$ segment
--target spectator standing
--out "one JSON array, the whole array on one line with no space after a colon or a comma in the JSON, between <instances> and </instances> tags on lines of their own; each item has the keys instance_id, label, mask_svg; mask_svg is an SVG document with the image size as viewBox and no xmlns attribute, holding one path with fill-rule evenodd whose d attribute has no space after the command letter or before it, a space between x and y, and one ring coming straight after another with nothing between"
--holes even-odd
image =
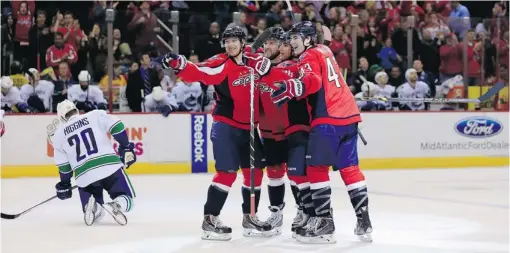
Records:
<instances>
[{"instance_id":1,"label":"spectator standing","mask_svg":"<svg viewBox=\"0 0 510 253\"><path fill-rule=\"evenodd\" d=\"M53 40L52 36L50 32L50 27L46 25L46 18L47 20L46 12L40 9L37 13L36 25L32 26L29 31L29 42L30 40L29 48L30 54L28 58L28 66L35 68L39 71L44 70L47 66L45 60L45 54L49 47L53 44L52 40Z\"/></svg>"},{"instance_id":2,"label":"spectator standing","mask_svg":"<svg viewBox=\"0 0 510 253\"><path fill-rule=\"evenodd\" d=\"M63 36L64 42L70 45L74 48L77 49L82 37L84 36L83 32L80 28L75 26L75 21L73 13L69 12L65 12L64 14L64 18L63 23L59 23L61 22L57 20L57 21L54 28L53 29L57 32L61 33Z\"/></svg>"},{"instance_id":3,"label":"spectator standing","mask_svg":"<svg viewBox=\"0 0 510 253\"><path fill-rule=\"evenodd\" d=\"M33 13L28 7L28 3L25 1L21 1L18 10L16 14L15 35L15 44L14 55L16 59L20 61L24 64L27 64L27 60L29 57L29 31L32 26L33 19L32 14Z\"/></svg>"},{"instance_id":4,"label":"spectator standing","mask_svg":"<svg viewBox=\"0 0 510 253\"><path fill-rule=\"evenodd\" d=\"M209 29L209 35L196 43L196 48L194 52L198 55L199 60L202 61L207 59L217 54L221 53L225 50L223 48L222 50L221 39L219 34L220 30L220 25L216 22L211 22Z\"/></svg>"},{"instance_id":5,"label":"spectator standing","mask_svg":"<svg viewBox=\"0 0 510 253\"><path fill-rule=\"evenodd\" d=\"M351 67L351 62L350 53L352 49L352 43L349 38L347 34L345 34L341 25L336 25L333 33L333 37L330 45L329 46L332 51L339 66L342 70L346 69L350 71Z\"/></svg>"},{"instance_id":6,"label":"spectator standing","mask_svg":"<svg viewBox=\"0 0 510 253\"><path fill-rule=\"evenodd\" d=\"M160 32L160 28L157 21L157 17L151 12L149 3L147 1L143 1L140 6L140 12L136 13L133 18L128 24L128 29L136 34L135 37L135 50L138 54L144 51L150 46L154 46L156 42L156 35Z\"/></svg>"},{"instance_id":7,"label":"spectator standing","mask_svg":"<svg viewBox=\"0 0 510 253\"><path fill-rule=\"evenodd\" d=\"M152 93L152 89L155 87L160 87L160 82L157 71L151 68L151 60L149 54L145 53L141 55L139 61L140 63L139 68L135 70L129 74L127 84L126 91L126 95L128 102L130 108L132 112L141 112L142 110L141 104L143 101L144 97Z\"/></svg>"},{"instance_id":8,"label":"spectator standing","mask_svg":"<svg viewBox=\"0 0 510 253\"><path fill-rule=\"evenodd\" d=\"M52 104L53 112L56 112L56 105L67 98L68 88L72 85L77 83L72 78L70 70L69 65L66 61L61 61L58 65L56 73L56 78L57 79L53 80L55 93L53 95Z\"/></svg>"},{"instance_id":9,"label":"spectator standing","mask_svg":"<svg viewBox=\"0 0 510 253\"><path fill-rule=\"evenodd\" d=\"M469 21L470 15L469 11L466 6L462 5L459 1L451 1L450 3L452 9L449 16L449 24L452 28L454 32L458 35L458 38L463 38L464 34L470 29L471 25L470 26L471 23L470 19ZM463 19L467 17L467 20Z\"/></svg>"},{"instance_id":10,"label":"spectator standing","mask_svg":"<svg viewBox=\"0 0 510 253\"><path fill-rule=\"evenodd\" d=\"M434 74L435 76L439 76L439 69L440 63L439 50L441 43L439 38L432 38L431 31L426 29L423 29L421 42L419 46L419 50L418 54L421 61L422 61L424 70Z\"/></svg>"},{"instance_id":11,"label":"spectator standing","mask_svg":"<svg viewBox=\"0 0 510 253\"><path fill-rule=\"evenodd\" d=\"M14 24L14 20L11 14L8 14L6 19L7 21L6 23L2 25L1 29L2 61L2 75L9 75L9 67L11 63L9 58L14 52L14 28L15 30Z\"/></svg>"},{"instance_id":12,"label":"spectator standing","mask_svg":"<svg viewBox=\"0 0 510 253\"><path fill-rule=\"evenodd\" d=\"M61 62L65 62L69 64L68 66L76 63L78 60L77 52L73 46L69 44L64 42L64 38L62 33L56 32L54 36L54 45L49 47L46 53L46 65L50 67L57 68Z\"/></svg>"},{"instance_id":13,"label":"spectator standing","mask_svg":"<svg viewBox=\"0 0 510 253\"><path fill-rule=\"evenodd\" d=\"M441 63L439 71L440 71L440 81L442 82L457 75L462 75L463 64L462 60L462 51L463 49L462 44L459 43L455 34L451 34L446 37L446 44L440 47L440 57Z\"/></svg>"}]
</instances>

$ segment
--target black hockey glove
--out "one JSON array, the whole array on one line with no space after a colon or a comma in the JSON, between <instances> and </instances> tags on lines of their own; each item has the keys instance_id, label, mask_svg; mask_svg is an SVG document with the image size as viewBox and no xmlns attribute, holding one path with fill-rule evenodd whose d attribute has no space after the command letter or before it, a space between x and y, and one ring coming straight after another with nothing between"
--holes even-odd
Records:
<instances>
[{"instance_id":1,"label":"black hockey glove","mask_svg":"<svg viewBox=\"0 0 510 253\"><path fill-rule=\"evenodd\" d=\"M56 184L56 193L58 198L62 200L68 199L72 197L72 187L70 182L60 182Z\"/></svg>"},{"instance_id":2,"label":"black hockey glove","mask_svg":"<svg viewBox=\"0 0 510 253\"><path fill-rule=\"evenodd\" d=\"M126 169L130 167L131 165L135 163L137 159L136 155L134 151L134 143L130 142L126 147L123 147L119 146L118 150L119 156L121 160L124 164Z\"/></svg>"}]
</instances>

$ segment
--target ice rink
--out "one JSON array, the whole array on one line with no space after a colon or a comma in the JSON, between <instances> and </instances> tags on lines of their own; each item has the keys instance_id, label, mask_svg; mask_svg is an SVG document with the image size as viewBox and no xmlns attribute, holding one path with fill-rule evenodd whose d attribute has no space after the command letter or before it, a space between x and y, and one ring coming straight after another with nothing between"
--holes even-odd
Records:
<instances>
[{"instance_id":1,"label":"ice rink","mask_svg":"<svg viewBox=\"0 0 510 253\"><path fill-rule=\"evenodd\" d=\"M338 173L331 173L337 244L327 245L307 245L298 243L291 238L290 224L295 214L294 201L288 185L286 194L285 223L288 232L274 238L243 238L241 227L241 174L233 187L221 216L224 223L233 227L233 239L225 243L200 240L203 206L212 175L171 175L131 176L137 194L134 210L128 214L128 224L124 227L117 225L108 215L99 223L89 227L84 224L78 195L76 190L72 199L64 201L54 200L15 220L1 220L1 253L103 253L152 253L195 252L282 253L311 252L359 253L373 252L410 253L509 252L509 168L475 168L470 169L430 170L396 170L366 171L372 220L374 230L372 244L359 242L353 234L355 218L348 196ZM58 178L33 178L29 179L1 179L1 211L5 213L17 213L55 194L54 186ZM269 216L267 190L263 188L259 214L262 220Z\"/></svg>"}]
</instances>

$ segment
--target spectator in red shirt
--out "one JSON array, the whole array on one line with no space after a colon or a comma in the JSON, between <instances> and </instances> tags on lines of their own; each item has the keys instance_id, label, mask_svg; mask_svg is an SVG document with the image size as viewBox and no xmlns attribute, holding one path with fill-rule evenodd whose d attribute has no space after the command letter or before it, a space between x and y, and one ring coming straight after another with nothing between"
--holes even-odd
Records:
<instances>
[{"instance_id":1,"label":"spectator in red shirt","mask_svg":"<svg viewBox=\"0 0 510 253\"><path fill-rule=\"evenodd\" d=\"M333 34L333 38L329 46L335 56L335 58L340 68L344 69L348 69L350 72L351 66L350 53L352 49L352 43L349 38L347 34L345 34L341 25L336 25Z\"/></svg>"},{"instance_id":2,"label":"spectator in red shirt","mask_svg":"<svg viewBox=\"0 0 510 253\"><path fill-rule=\"evenodd\" d=\"M76 49L81 40L84 35L82 30L74 25L74 17L72 13L71 12L67 12L65 13L64 14L64 23L61 27L59 23L57 23L55 28L57 32L58 32L62 33L64 37L64 41L72 46Z\"/></svg>"},{"instance_id":3,"label":"spectator in red shirt","mask_svg":"<svg viewBox=\"0 0 510 253\"><path fill-rule=\"evenodd\" d=\"M462 75L463 63L462 61L463 57L462 53L463 48L461 43L460 45L455 34L450 34L445 37L446 39L446 44L441 46L439 51L440 53L440 58L441 62L440 67L440 78L441 82L451 78L457 75Z\"/></svg>"},{"instance_id":4,"label":"spectator in red shirt","mask_svg":"<svg viewBox=\"0 0 510 253\"><path fill-rule=\"evenodd\" d=\"M54 45L48 48L46 55L46 65L54 68L55 72L58 65L62 62L66 62L70 65L77 63L78 57L75 48L69 44L64 42L64 36L61 32L56 32L54 38Z\"/></svg>"},{"instance_id":5,"label":"spectator in red shirt","mask_svg":"<svg viewBox=\"0 0 510 253\"><path fill-rule=\"evenodd\" d=\"M16 16L15 33L15 49L14 53L15 57L19 60L28 59L28 55L29 49L28 51L29 41L29 31L32 25L33 21L32 13L29 9L26 1L22 1L19 6L19 9Z\"/></svg>"}]
</instances>

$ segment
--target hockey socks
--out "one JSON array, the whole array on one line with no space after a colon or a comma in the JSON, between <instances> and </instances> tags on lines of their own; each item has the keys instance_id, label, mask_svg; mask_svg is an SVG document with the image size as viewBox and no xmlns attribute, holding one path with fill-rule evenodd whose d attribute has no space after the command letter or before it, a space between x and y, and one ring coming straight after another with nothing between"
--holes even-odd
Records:
<instances>
[{"instance_id":1,"label":"hockey socks","mask_svg":"<svg viewBox=\"0 0 510 253\"><path fill-rule=\"evenodd\" d=\"M291 189L293 196L295 200L296 205L300 208L303 208L302 202L301 202L299 194L299 190L297 186L294 182L291 182Z\"/></svg>"},{"instance_id":2,"label":"hockey socks","mask_svg":"<svg viewBox=\"0 0 510 253\"><path fill-rule=\"evenodd\" d=\"M242 189L242 195L243 199L242 208L243 214L250 214L250 181L251 183L250 168L243 168L242 171L244 179ZM255 200L255 213L257 213L260 199L262 179L263 179L263 170L255 167L254 172L254 178Z\"/></svg>"},{"instance_id":3,"label":"hockey socks","mask_svg":"<svg viewBox=\"0 0 510 253\"><path fill-rule=\"evenodd\" d=\"M331 190L329 180L329 166L307 166L307 176L310 181L310 185L311 197L315 208L315 212L318 217L325 217L330 215L331 194Z\"/></svg>"},{"instance_id":4,"label":"hockey socks","mask_svg":"<svg viewBox=\"0 0 510 253\"><path fill-rule=\"evenodd\" d=\"M234 172L234 173L218 171L214 177L212 183L209 187L207 195L207 199L204 208L204 215L209 215L218 216L220 213L224 205L228 195L228 193L238 174Z\"/></svg>"},{"instance_id":5,"label":"hockey socks","mask_svg":"<svg viewBox=\"0 0 510 253\"><path fill-rule=\"evenodd\" d=\"M268 192L270 204L272 206L281 207L283 206L285 191L284 177L285 173L285 168L280 166L267 166L267 175L269 179L268 186Z\"/></svg>"},{"instance_id":6,"label":"hockey socks","mask_svg":"<svg viewBox=\"0 0 510 253\"><path fill-rule=\"evenodd\" d=\"M367 210L368 204L368 194L364 176L358 166L351 166L340 170L340 174L348 191L351 201L353 207L357 217L360 219L362 218L362 210Z\"/></svg>"},{"instance_id":7,"label":"hockey socks","mask_svg":"<svg viewBox=\"0 0 510 253\"><path fill-rule=\"evenodd\" d=\"M315 211L314 204L312 199L312 195L310 189L310 184L307 176L289 176L289 179L292 183L293 195L295 186L296 193L295 197L297 202L299 206L303 208L304 213L312 217L316 216Z\"/></svg>"},{"instance_id":8,"label":"hockey socks","mask_svg":"<svg viewBox=\"0 0 510 253\"><path fill-rule=\"evenodd\" d=\"M121 195L117 197L113 200L113 201L120 205L120 211L124 212L128 212L132 210L134 204L132 198L126 195Z\"/></svg>"}]
</instances>

